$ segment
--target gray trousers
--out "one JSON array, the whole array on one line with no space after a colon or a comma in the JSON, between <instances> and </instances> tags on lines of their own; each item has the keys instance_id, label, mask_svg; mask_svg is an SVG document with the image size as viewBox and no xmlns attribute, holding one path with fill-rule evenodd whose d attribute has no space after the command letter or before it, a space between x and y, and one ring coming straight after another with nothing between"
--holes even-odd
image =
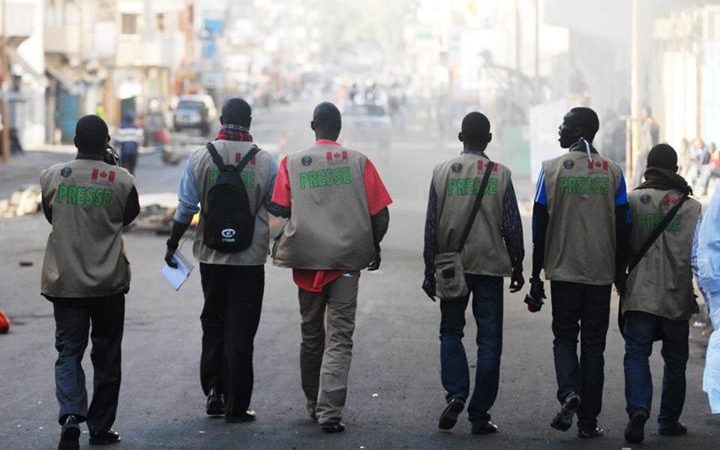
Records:
<instances>
[{"instance_id":1,"label":"gray trousers","mask_svg":"<svg viewBox=\"0 0 720 450\"><path fill-rule=\"evenodd\" d=\"M56 395L59 405L59 422L62 424L68 415L75 415L81 421L87 420L88 427L91 432L101 432L110 429L114 422L116 415L121 378L121 345L123 333L125 303L124 294L114 296L88 300L85 304L64 304L60 298L54 302L54 313L56 325L56 346L58 357L55 366ZM82 361L88 342L88 333L92 342L91 358L94 370L94 385L93 398L89 408Z\"/></svg>"},{"instance_id":2,"label":"gray trousers","mask_svg":"<svg viewBox=\"0 0 720 450\"><path fill-rule=\"evenodd\" d=\"M302 387L306 397L308 413L316 415L320 425L337 423L341 420L343 408L346 400L348 377L352 357L353 337L357 301L359 272L345 274L325 287L323 293L315 293L299 290L302 340L300 354L301 377Z\"/></svg>"}]
</instances>

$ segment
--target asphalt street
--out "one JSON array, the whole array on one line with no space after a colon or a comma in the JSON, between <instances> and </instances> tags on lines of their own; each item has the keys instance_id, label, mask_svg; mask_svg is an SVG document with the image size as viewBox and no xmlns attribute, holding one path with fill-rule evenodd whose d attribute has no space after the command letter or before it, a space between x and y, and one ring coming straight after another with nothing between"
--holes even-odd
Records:
<instances>
[{"instance_id":1,"label":"asphalt street","mask_svg":"<svg viewBox=\"0 0 720 450\"><path fill-rule=\"evenodd\" d=\"M262 319L255 343L255 386L252 404L258 415L257 422L231 425L205 416L198 369L201 335L199 318L202 302L199 274L195 272L179 292L174 292L159 275L166 237L149 232L127 232L125 239L134 277L128 298L123 353L123 381L116 427L124 439L115 449L487 449L619 449L625 446L622 436L627 416L624 411L623 342L612 317L606 354L605 402L599 424L606 429L606 437L588 441L577 439L574 430L563 434L548 427L557 408L549 305L536 315L528 313L522 301L524 293L506 294L500 393L492 414L501 431L494 436L473 436L465 414L452 432L439 432L436 421L445 404L439 371L439 305L428 300L419 288L423 277L422 244L425 202L433 164L460 151L459 143L427 136L422 129L407 128L405 137L396 137L389 151L366 151L381 172L396 203L392 206L390 230L384 242L382 270L361 276L354 353L345 418L346 433L326 436L305 414L299 367L300 322L296 290L289 271L266 264L266 286ZM0 220L0 306L14 322L10 334L0 336L0 449L54 449L59 434L53 377L55 353L52 306L38 294L44 242L50 229L41 214L23 218ZM644 448L718 449L720 417L712 417L701 387L705 340L693 328L688 376L688 392L683 420L691 431L685 438L660 437L654 428L662 369L658 348L652 358L656 398ZM256 112L252 131L261 146L278 148L279 128L285 132L288 150L300 149L313 141L309 127L311 108L296 106ZM174 196L181 166L164 166L157 154L141 158L136 180L141 195ZM41 167L70 157L56 154L35 154L25 176L31 181ZM520 199L527 205L533 189L530 180L515 180ZM465 343L472 362L475 328L469 313ZM523 208L526 227L526 278L530 263L529 209ZM85 362L88 380L93 380L89 356ZM87 448L87 434L82 435L81 446ZM191 253L189 241L183 249Z\"/></svg>"}]
</instances>

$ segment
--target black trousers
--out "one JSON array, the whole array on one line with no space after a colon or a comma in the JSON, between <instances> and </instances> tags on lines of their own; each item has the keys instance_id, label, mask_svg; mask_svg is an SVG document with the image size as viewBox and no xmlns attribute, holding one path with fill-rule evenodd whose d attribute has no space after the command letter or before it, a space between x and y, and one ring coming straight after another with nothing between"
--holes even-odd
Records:
<instances>
[{"instance_id":1,"label":"black trousers","mask_svg":"<svg viewBox=\"0 0 720 450\"><path fill-rule=\"evenodd\" d=\"M557 398L561 403L572 392L578 393L582 401L577 413L578 417L578 428L589 429L597 427L597 416L601 413L604 378L604 353L609 322L611 286L597 286L578 283L551 281L552 310L552 327L554 335L554 357L558 387ZM577 349L578 337L580 335L580 357L578 361Z\"/></svg>"},{"instance_id":2,"label":"black trousers","mask_svg":"<svg viewBox=\"0 0 720 450\"><path fill-rule=\"evenodd\" d=\"M124 294L89 300L84 304L78 304L77 299L68 299L76 303L63 304L63 299L54 299L54 314L56 325L56 346L58 356L55 367L56 394L59 405L59 422L62 424L68 415L76 415L80 421L86 420L91 433L110 429L115 421L121 380L121 345L123 333L125 302ZM94 388L92 401L89 408L82 361L88 342L89 332L92 343L91 358L94 370Z\"/></svg>"},{"instance_id":3,"label":"black trousers","mask_svg":"<svg viewBox=\"0 0 720 450\"><path fill-rule=\"evenodd\" d=\"M253 361L254 339L260 319L264 289L264 266L236 266L207 264L201 263L200 268L202 285L205 301L201 317L203 334L200 373L202 388L207 396L211 388L217 388L225 396L225 416L230 417L239 417L249 408L253 386Z\"/></svg>"}]
</instances>

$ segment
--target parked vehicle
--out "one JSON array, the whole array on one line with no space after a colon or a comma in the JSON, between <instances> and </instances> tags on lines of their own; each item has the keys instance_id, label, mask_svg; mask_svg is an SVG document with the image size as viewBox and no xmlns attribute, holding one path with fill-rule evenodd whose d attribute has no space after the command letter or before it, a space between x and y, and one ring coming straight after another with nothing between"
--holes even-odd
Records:
<instances>
[{"instance_id":1,"label":"parked vehicle","mask_svg":"<svg viewBox=\"0 0 720 450\"><path fill-rule=\"evenodd\" d=\"M197 129L204 135L208 134L212 125L217 119L217 111L212 97L208 95L184 95L179 97L177 105L173 114L173 127L175 131L180 131L184 129Z\"/></svg>"},{"instance_id":2,"label":"parked vehicle","mask_svg":"<svg viewBox=\"0 0 720 450\"><path fill-rule=\"evenodd\" d=\"M163 113L159 111L149 113L144 117L143 124L143 131L144 141L143 145L146 147L161 147L169 145L170 141L170 136Z\"/></svg>"},{"instance_id":3,"label":"parked vehicle","mask_svg":"<svg viewBox=\"0 0 720 450\"><path fill-rule=\"evenodd\" d=\"M372 145L381 150L386 150L390 146L392 122L390 117L383 106L372 104L348 104L343 113L343 126L346 143L351 142L350 146L356 143L360 145Z\"/></svg>"}]
</instances>

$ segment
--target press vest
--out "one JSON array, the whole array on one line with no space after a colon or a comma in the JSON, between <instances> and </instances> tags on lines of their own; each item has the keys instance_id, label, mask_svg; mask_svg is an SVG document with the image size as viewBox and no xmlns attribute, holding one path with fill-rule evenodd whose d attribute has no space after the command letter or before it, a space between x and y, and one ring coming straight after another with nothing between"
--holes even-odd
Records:
<instances>
[{"instance_id":1,"label":"press vest","mask_svg":"<svg viewBox=\"0 0 720 450\"><path fill-rule=\"evenodd\" d=\"M642 311L673 320L688 320L692 314L699 312L694 298L691 259L693 239L702 205L694 199L688 199L679 210L673 220L656 240L631 273L627 281L627 293L623 303L623 311ZM655 229L664 216L681 198L681 193L673 190L639 189L629 195L633 223L630 238L630 254L635 255Z\"/></svg>"},{"instance_id":2,"label":"press vest","mask_svg":"<svg viewBox=\"0 0 720 450\"><path fill-rule=\"evenodd\" d=\"M611 285L615 279L616 235L615 195L622 180L622 171L618 165L596 153L592 154L592 164L584 151L571 151L559 157L543 163L549 218L546 237L545 262L545 273L548 280L571 282L593 285Z\"/></svg>"},{"instance_id":3,"label":"press vest","mask_svg":"<svg viewBox=\"0 0 720 450\"><path fill-rule=\"evenodd\" d=\"M123 218L128 197L133 187L133 178L125 169L92 160L75 160L69 163L57 164L43 171L40 178L43 197L52 209L52 229L46 245L41 280L41 290L44 295L61 298L80 298L108 296L128 292L130 281L130 269L122 238Z\"/></svg>"},{"instance_id":4,"label":"press vest","mask_svg":"<svg viewBox=\"0 0 720 450\"><path fill-rule=\"evenodd\" d=\"M460 156L440 164L434 170L433 183L438 199L438 252L451 252L456 250L478 194L484 173L490 160L479 155L464 153ZM504 195L511 178L510 170L496 162L470 233L462 250L463 263L466 273L491 276L510 276L512 272L511 260L501 233L502 228Z\"/></svg>"},{"instance_id":5,"label":"press vest","mask_svg":"<svg viewBox=\"0 0 720 450\"><path fill-rule=\"evenodd\" d=\"M355 271L366 268L374 256L374 243L363 175L367 158L361 153L338 146L317 144L309 149L288 155L287 165L292 201L291 215L282 234L276 242L273 252L274 263L278 266L302 269Z\"/></svg>"},{"instance_id":6,"label":"press vest","mask_svg":"<svg viewBox=\"0 0 720 450\"><path fill-rule=\"evenodd\" d=\"M206 205L208 192L217 180L219 171L206 147L202 147L193 151L191 155L191 164L201 202L201 209L200 218L196 232L193 249L196 259L203 263L225 265L261 265L265 263L269 252L269 235L268 214L265 206L272 192L274 178L271 173L273 169L273 160L271 155L263 150L259 151L251 162L246 165L240 175L245 185L250 205L251 213L255 215L255 223L253 239L251 246L243 251L235 253L221 253L203 244L204 217L202 213L203 205ZM237 164L254 144L250 142L242 141L217 140L212 143L226 164Z\"/></svg>"}]
</instances>

